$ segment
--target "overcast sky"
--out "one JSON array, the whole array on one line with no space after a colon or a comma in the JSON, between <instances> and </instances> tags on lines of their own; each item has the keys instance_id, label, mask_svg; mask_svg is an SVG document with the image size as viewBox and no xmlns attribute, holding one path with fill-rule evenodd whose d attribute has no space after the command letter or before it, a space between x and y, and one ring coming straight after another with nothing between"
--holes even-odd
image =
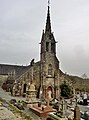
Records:
<instances>
[{"instance_id":1,"label":"overcast sky","mask_svg":"<svg viewBox=\"0 0 89 120\"><path fill-rule=\"evenodd\" d=\"M3 64L13 64L28 65L33 57L36 61L40 60L40 46L39 44L41 40L41 37L42 31L45 27L47 10L47 0L0 0L0 63ZM85 73L89 76L89 0L51 0L51 16L52 30L54 34L56 41L58 41L57 46L57 56L60 61L60 68L63 72L67 72L67 74L77 75L80 76L84 73Z\"/></svg>"}]
</instances>

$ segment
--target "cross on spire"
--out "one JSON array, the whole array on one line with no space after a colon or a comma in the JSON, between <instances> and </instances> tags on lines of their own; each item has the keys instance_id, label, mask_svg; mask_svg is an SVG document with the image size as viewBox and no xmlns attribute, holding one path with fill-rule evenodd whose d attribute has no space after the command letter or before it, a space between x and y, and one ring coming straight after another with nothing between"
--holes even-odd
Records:
<instances>
[{"instance_id":1,"label":"cross on spire","mask_svg":"<svg viewBox=\"0 0 89 120\"><path fill-rule=\"evenodd\" d=\"M50 6L50 0L48 0L48 6Z\"/></svg>"}]
</instances>

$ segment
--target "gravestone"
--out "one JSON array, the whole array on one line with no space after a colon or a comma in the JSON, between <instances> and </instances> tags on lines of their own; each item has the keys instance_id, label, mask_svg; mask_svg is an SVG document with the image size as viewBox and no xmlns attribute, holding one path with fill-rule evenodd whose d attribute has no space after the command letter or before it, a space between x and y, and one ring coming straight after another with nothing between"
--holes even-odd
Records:
<instances>
[{"instance_id":1,"label":"gravestone","mask_svg":"<svg viewBox=\"0 0 89 120\"><path fill-rule=\"evenodd\" d=\"M76 95L76 105L74 111L74 120L80 120L80 112L79 108L77 104L77 99L78 99Z\"/></svg>"},{"instance_id":2,"label":"gravestone","mask_svg":"<svg viewBox=\"0 0 89 120\"><path fill-rule=\"evenodd\" d=\"M74 120L80 120L80 111L78 106L75 106L74 113Z\"/></svg>"}]
</instances>

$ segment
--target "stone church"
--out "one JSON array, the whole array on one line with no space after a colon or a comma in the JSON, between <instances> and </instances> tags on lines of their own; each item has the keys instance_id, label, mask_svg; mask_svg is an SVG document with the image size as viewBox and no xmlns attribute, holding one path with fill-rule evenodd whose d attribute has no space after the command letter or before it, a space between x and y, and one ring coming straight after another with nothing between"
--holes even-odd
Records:
<instances>
[{"instance_id":1,"label":"stone church","mask_svg":"<svg viewBox=\"0 0 89 120\"><path fill-rule=\"evenodd\" d=\"M45 28L45 30L43 30L42 36L40 44L40 61L39 61L35 63L33 58L32 61L31 59L30 65L26 66L6 65L0 65L0 72L3 70L2 74L0 73L0 75L4 75L3 74L3 73L8 76L9 75L7 74L12 72L11 76L12 75L13 76L15 83L13 84L17 84L19 88L20 86L21 92L21 94L24 94L28 88L31 82L32 83L36 86L35 87L37 92L37 97L40 97L47 98L48 94L51 97L55 99L58 99L60 96L60 85L62 72L61 71L59 68L59 61L56 55L56 43L57 43L54 36L51 28L50 11L50 7L48 4L47 16Z\"/></svg>"}]
</instances>

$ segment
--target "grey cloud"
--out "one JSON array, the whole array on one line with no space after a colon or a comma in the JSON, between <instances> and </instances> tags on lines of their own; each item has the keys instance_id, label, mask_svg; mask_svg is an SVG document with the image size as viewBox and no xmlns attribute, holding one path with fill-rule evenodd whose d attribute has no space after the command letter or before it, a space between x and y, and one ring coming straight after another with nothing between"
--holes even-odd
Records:
<instances>
[{"instance_id":1,"label":"grey cloud","mask_svg":"<svg viewBox=\"0 0 89 120\"><path fill-rule=\"evenodd\" d=\"M38 43L39 43L41 39L41 35L43 28L45 28L46 19L47 5L47 1L37 0L39 1L33 0L0 0L0 63L8 63L12 64L13 63L24 64L28 64L31 59L34 58L39 61L40 50L39 46L40 47ZM89 63L89 52L88 54L89 48L89 0L58 0L54 1L51 1L51 20L52 26L56 40L57 42L58 40L57 51L57 55L60 61L60 68L64 71L71 74L82 75L80 74L87 73L89 77L89 75L88 70L89 72L89 67L88 69Z\"/></svg>"}]
</instances>

